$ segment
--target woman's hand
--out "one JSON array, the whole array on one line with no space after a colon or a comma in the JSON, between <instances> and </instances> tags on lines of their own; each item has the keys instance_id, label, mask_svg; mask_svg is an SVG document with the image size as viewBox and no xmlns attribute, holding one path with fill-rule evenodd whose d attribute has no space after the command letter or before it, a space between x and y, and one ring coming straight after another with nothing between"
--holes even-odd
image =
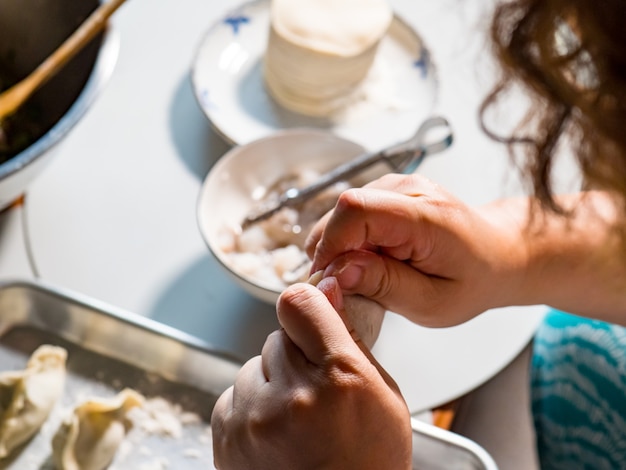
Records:
<instances>
[{"instance_id":1,"label":"woman's hand","mask_svg":"<svg viewBox=\"0 0 626 470\"><path fill-rule=\"evenodd\" d=\"M282 329L271 334L264 345L261 356L252 359L244 365L234 385L221 396L215 406L212 417L213 440L215 464L220 470L245 469L320 469L355 470L392 468L399 470L411 469L411 438L410 415L396 384L379 365L354 334L347 320L337 313L342 310L341 292L334 278L322 280L317 288L306 284L297 284L285 290L277 303L279 319Z\"/></svg>"},{"instance_id":2,"label":"woman's hand","mask_svg":"<svg viewBox=\"0 0 626 470\"><path fill-rule=\"evenodd\" d=\"M526 263L527 248L521 235L527 212L526 204L514 203L504 210L496 205L478 210L469 207L424 177L390 174L360 189L351 189L341 195L334 210L315 226L307 241L307 252L313 259L313 271L324 269L326 276L335 276L344 292L361 294L375 300L385 307L425 326L450 326L461 323L490 308L511 304L522 283L521 267Z\"/></svg>"}]
</instances>

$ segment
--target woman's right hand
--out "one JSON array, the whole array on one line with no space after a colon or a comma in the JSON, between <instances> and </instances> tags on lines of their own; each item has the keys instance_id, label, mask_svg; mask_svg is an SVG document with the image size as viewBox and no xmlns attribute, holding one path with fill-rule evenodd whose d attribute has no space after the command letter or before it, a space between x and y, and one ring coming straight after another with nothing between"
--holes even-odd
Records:
<instances>
[{"instance_id":1,"label":"woman's right hand","mask_svg":"<svg viewBox=\"0 0 626 470\"><path fill-rule=\"evenodd\" d=\"M334 210L328 214L314 227L307 241L307 252L313 259L312 271L325 270L325 275L336 277L343 291L352 294L361 294L378 302L389 310L402 314L414 322L427 326L444 327L461 323L490 308L511 304L522 281L521 268L526 261L526 251L521 235L528 207L521 201L508 205L506 211L494 205L476 209L469 207L434 183L419 175L403 175L391 174L383 177L362 188L348 190L341 195Z\"/></svg>"}]
</instances>

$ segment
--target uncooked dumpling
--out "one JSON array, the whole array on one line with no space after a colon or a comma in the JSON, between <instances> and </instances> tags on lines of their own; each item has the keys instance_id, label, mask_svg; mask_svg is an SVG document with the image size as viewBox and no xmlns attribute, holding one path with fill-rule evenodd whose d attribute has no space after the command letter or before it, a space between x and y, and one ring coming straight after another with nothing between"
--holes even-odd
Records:
<instances>
[{"instance_id":1,"label":"uncooked dumpling","mask_svg":"<svg viewBox=\"0 0 626 470\"><path fill-rule=\"evenodd\" d=\"M385 310L379 303L360 295L344 295L344 306L346 314L356 332L366 346L371 349L376 341L379 335L384 317ZM308 283L316 286L323 278L323 271L318 271L309 278Z\"/></svg>"},{"instance_id":2,"label":"uncooked dumpling","mask_svg":"<svg viewBox=\"0 0 626 470\"><path fill-rule=\"evenodd\" d=\"M111 463L118 448L132 424L127 415L132 408L143 406L144 398L140 394L130 389L125 389L116 396L110 399L92 399L84 402L76 407L73 412L62 424L52 440L54 462L58 470L103 470Z\"/></svg>"},{"instance_id":3,"label":"uncooked dumpling","mask_svg":"<svg viewBox=\"0 0 626 470\"><path fill-rule=\"evenodd\" d=\"M24 371L13 371L0 373L0 459L8 456L14 449L27 441L40 429L63 392L65 380L65 367L67 352L64 348L48 345L41 345L31 356Z\"/></svg>"}]
</instances>

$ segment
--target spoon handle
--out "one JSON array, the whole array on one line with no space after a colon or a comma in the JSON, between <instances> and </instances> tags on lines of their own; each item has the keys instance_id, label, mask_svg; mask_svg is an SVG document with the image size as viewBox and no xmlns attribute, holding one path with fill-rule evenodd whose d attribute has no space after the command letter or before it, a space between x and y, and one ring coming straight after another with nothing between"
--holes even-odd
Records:
<instances>
[{"instance_id":1,"label":"spoon handle","mask_svg":"<svg viewBox=\"0 0 626 470\"><path fill-rule=\"evenodd\" d=\"M252 210L244 219L241 225L242 229L245 229L253 224L269 218L283 208L296 206L306 201L338 181L346 180L379 162L387 163L391 171L399 173L406 172L413 172L427 155L443 151L452 143L452 131L448 122L445 118L435 116L427 119L421 124L416 133L411 139L378 152L366 153L348 162L321 176L319 180L310 185L303 188L291 188L282 193L277 200L262 205ZM435 141L427 139L427 133L435 128L445 132L443 136L437 136Z\"/></svg>"},{"instance_id":2,"label":"spoon handle","mask_svg":"<svg viewBox=\"0 0 626 470\"><path fill-rule=\"evenodd\" d=\"M68 38L34 70L25 78L0 94L0 120L15 112L26 99L57 72L99 32L103 30L109 17L123 4L126 0L110 0L100 5Z\"/></svg>"},{"instance_id":3,"label":"spoon handle","mask_svg":"<svg viewBox=\"0 0 626 470\"><path fill-rule=\"evenodd\" d=\"M329 172L324 174L314 183L304 188L298 189L292 188L283 195L283 204L292 205L296 205L310 198L336 183L342 180L346 180L358 174L383 159L383 152L377 152L375 153L366 153L357 158L342 165Z\"/></svg>"}]
</instances>

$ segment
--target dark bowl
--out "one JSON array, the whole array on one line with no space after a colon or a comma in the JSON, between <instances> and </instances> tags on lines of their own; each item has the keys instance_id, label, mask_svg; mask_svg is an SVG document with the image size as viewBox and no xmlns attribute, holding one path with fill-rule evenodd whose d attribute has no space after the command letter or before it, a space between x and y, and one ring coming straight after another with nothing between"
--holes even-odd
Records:
<instances>
[{"instance_id":1,"label":"dark bowl","mask_svg":"<svg viewBox=\"0 0 626 470\"><path fill-rule=\"evenodd\" d=\"M96 37L28 100L17 113L3 122L2 127L4 134L2 151L0 155L0 209L6 207L26 191L28 186L50 161L56 147L87 111L112 74L118 56L119 44L117 35L109 23L103 33ZM23 78L35 68L68 37L99 4L98 0L0 0L0 77L5 83Z\"/></svg>"}]
</instances>

